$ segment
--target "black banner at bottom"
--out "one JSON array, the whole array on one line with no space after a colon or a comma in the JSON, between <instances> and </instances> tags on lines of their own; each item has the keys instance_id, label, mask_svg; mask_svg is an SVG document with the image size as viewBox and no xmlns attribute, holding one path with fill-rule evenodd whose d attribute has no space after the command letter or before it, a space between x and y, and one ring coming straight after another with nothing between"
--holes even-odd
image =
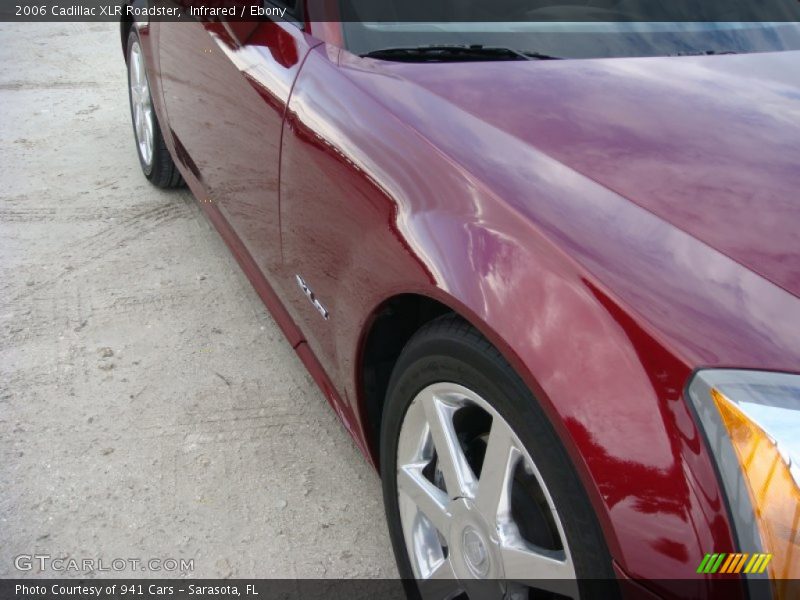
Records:
<instances>
[{"instance_id":1,"label":"black banner at bottom","mask_svg":"<svg viewBox=\"0 0 800 600\"><path fill-rule=\"evenodd\" d=\"M471 600L498 599L512 591L497 581L479 581L468 583L453 581L421 582L383 579L367 580L289 580L267 579L230 580L150 579L0 579L0 600L165 600L188 600L205 599L228 600L355 600L421 598L428 600L447 598L467 598ZM737 578L635 581L631 580L529 581L531 595L521 587L515 587L513 592L522 592L521 598L559 598L649 600L660 598L674 598L703 600L762 599L800 599L800 580L771 581L766 579L746 582Z\"/></svg>"}]
</instances>

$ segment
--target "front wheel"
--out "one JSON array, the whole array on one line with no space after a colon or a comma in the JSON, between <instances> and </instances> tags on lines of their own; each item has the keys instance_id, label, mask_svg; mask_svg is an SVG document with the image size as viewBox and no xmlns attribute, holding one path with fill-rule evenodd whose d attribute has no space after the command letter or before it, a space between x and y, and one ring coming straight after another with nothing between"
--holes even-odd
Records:
<instances>
[{"instance_id":1,"label":"front wheel","mask_svg":"<svg viewBox=\"0 0 800 600\"><path fill-rule=\"evenodd\" d=\"M415 335L403 351L392 375L382 422L381 458L384 498L392 541L401 578L415 581L411 594L428 598L518 598L587 597L581 579L614 579L611 561L591 506L561 443L535 399L499 353L471 326L451 316L432 322ZM604 599L617 590L612 584L602 589Z\"/></svg>"},{"instance_id":2,"label":"front wheel","mask_svg":"<svg viewBox=\"0 0 800 600\"><path fill-rule=\"evenodd\" d=\"M154 108L140 40L137 30L133 26L128 38L127 55L130 108L137 150L142 170L149 181L160 188L172 188L182 186L183 180L166 146Z\"/></svg>"}]
</instances>

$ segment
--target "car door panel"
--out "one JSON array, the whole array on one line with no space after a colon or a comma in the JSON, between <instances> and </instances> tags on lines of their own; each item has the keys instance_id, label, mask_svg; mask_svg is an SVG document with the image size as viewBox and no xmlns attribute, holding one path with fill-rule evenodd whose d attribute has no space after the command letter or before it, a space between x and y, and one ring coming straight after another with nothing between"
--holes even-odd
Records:
<instances>
[{"instance_id":1,"label":"car door panel","mask_svg":"<svg viewBox=\"0 0 800 600\"><path fill-rule=\"evenodd\" d=\"M163 94L177 156L201 183L205 196L199 200L215 204L264 273L275 273L281 262L278 197L280 145L284 115L294 81L306 54L316 42L291 23L270 21L253 24L199 20L187 22L164 22L160 24L159 55Z\"/></svg>"}]
</instances>

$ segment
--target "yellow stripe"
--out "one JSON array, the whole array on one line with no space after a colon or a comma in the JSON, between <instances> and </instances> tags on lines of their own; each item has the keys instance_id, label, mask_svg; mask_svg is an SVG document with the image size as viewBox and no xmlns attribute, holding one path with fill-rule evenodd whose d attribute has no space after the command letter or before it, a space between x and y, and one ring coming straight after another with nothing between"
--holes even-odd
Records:
<instances>
[{"instance_id":1,"label":"yellow stripe","mask_svg":"<svg viewBox=\"0 0 800 600\"><path fill-rule=\"evenodd\" d=\"M722 566L720 570L720 573L728 573L729 571L728 570L735 558L738 558L738 554L730 554L725 561Z\"/></svg>"},{"instance_id":2,"label":"yellow stripe","mask_svg":"<svg viewBox=\"0 0 800 600\"><path fill-rule=\"evenodd\" d=\"M751 568L751 573L758 573L759 571L760 566L766 555L762 554L758 554L758 559L755 563Z\"/></svg>"},{"instance_id":3,"label":"yellow stripe","mask_svg":"<svg viewBox=\"0 0 800 600\"><path fill-rule=\"evenodd\" d=\"M765 559L761 565L760 566L760 570L757 572L762 573L766 570L766 568L772 557L772 554L766 554L764 555Z\"/></svg>"},{"instance_id":4,"label":"yellow stripe","mask_svg":"<svg viewBox=\"0 0 800 600\"><path fill-rule=\"evenodd\" d=\"M741 573L741 571L746 561L749 556L749 553L744 553L733 571L735 573Z\"/></svg>"},{"instance_id":5,"label":"yellow stripe","mask_svg":"<svg viewBox=\"0 0 800 600\"><path fill-rule=\"evenodd\" d=\"M759 560L760 556L759 554L753 554L752 557L748 563L744 570L744 573L750 573L752 568L757 561Z\"/></svg>"}]
</instances>

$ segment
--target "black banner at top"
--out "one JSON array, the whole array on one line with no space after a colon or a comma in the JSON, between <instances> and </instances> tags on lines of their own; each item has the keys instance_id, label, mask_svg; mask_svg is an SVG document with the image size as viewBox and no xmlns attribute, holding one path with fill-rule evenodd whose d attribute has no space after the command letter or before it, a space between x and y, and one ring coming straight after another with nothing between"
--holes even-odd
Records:
<instances>
[{"instance_id":1,"label":"black banner at top","mask_svg":"<svg viewBox=\"0 0 800 600\"><path fill-rule=\"evenodd\" d=\"M122 18L178 21L199 19L249 21L287 19L295 21L385 23L585 23L636 22L693 23L714 22L732 23L751 22L800 23L800 0L0 0L0 21L116 21Z\"/></svg>"}]
</instances>

